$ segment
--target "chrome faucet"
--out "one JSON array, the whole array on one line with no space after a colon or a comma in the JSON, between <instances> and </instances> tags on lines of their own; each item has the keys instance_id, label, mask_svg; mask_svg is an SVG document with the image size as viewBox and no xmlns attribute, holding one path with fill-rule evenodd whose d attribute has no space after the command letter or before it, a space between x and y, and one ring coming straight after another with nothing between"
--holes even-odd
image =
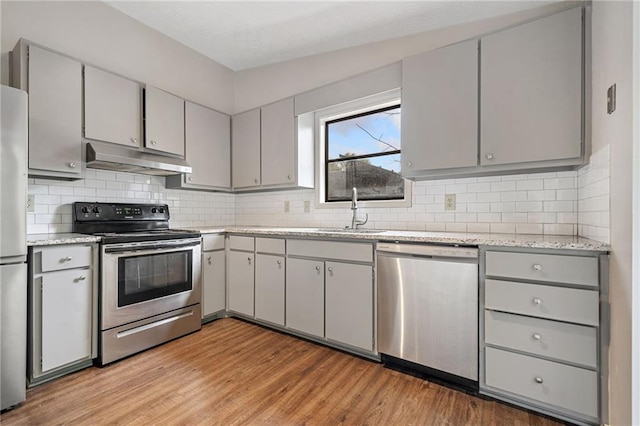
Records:
<instances>
[{"instance_id":1,"label":"chrome faucet","mask_svg":"<svg viewBox=\"0 0 640 426\"><path fill-rule=\"evenodd\" d=\"M359 225L363 225L367 223L368 219L368 214L365 214L365 219L363 220L358 219L357 212L358 208L357 201L357 188L353 187L352 190L352 198L351 209L353 213L352 218L351 229L356 230Z\"/></svg>"}]
</instances>

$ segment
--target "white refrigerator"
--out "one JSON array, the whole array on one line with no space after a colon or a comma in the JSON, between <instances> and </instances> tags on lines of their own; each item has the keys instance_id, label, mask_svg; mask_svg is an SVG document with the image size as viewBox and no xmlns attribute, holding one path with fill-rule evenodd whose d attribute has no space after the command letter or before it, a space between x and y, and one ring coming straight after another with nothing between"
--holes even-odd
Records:
<instances>
[{"instance_id":1,"label":"white refrigerator","mask_svg":"<svg viewBox=\"0 0 640 426\"><path fill-rule=\"evenodd\" d=\"M0 338L1 342L0 359L0 407L3 411L24 401L26 394L27 300L27 268L26 221L28 106L26 92L3 85L0 88L0 125L1 130L0 145Z\"/></svg>"}]
</instances>

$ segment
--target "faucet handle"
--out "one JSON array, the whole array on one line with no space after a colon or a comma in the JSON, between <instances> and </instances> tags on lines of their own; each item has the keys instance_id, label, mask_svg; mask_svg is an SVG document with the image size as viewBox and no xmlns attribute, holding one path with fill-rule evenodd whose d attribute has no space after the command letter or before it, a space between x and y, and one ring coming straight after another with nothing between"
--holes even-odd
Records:
<instances>
[{"instance_id":1,"label":"faucet handle","mask_svg":"<svg viewBox=\"0 0 640 426\"><path fill-rule=\"evenodd\" d=\"M365 217L364 221L357 219L356 220L356 224L359 225L363 225L367 223L368 221L368 213L365 213Z\"/></svg>"}]
</instances>

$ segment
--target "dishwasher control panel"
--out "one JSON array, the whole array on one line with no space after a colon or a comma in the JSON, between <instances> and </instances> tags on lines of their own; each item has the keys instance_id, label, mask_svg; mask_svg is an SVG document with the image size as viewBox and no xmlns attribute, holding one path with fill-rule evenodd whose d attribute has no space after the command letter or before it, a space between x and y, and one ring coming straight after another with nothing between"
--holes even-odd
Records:
<instances>
[{"instance_id":1,"label":"dishwasher control panel","mask_svg":"<svg viewBox=\"0 0 640 426\"><path fill-rule=\"evenodd\" d=\"M469 258L478 258L478 249L470 247L462 247L446 246L423 244L410 244L388 243L377 243L377 251L401 254L438 257Z\"/></svg>"}]
</instances>

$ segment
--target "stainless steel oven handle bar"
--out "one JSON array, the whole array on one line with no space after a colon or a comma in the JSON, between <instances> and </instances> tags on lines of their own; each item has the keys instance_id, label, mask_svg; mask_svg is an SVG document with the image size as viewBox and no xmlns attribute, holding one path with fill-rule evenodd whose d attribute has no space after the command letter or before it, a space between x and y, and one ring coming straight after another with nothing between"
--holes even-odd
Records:
<instances>
[{"instance_id":1,"label":"stainless steel oven handle bar","mask_svg":"<svg viewBox=\"0 0 640 426\"><path fill-rule=\"evenodd\" d=\"M145 252L164 251L184 248L197 246L201 243L199 238L193 238L191 239L170 240L162 241L154 241L116 244L108 244L104 245L104 253L133 253L140 254L140 252Z\"/></svg>"}]
</instances>

